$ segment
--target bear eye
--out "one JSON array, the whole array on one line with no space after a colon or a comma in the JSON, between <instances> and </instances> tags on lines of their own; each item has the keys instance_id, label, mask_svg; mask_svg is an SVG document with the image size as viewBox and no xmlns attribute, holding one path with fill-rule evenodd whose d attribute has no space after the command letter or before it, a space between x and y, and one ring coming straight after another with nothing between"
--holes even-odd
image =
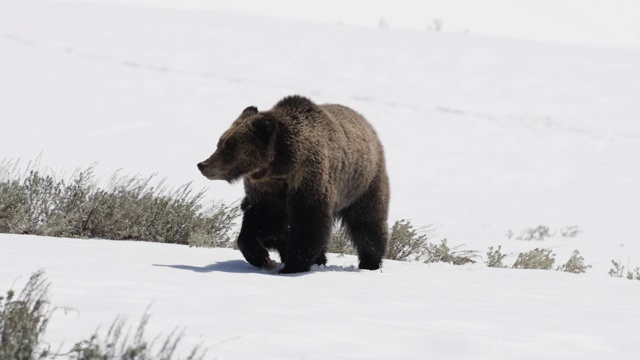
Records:
<instances>
[{"instance_id":1,"label":"bear eye","mask_svg":"<svg viewBox=\"0 0 640 360\"><path fill-rule=\"evenodd\" d=\"M262 116L254 120L251 125L251 129L257 137L264 140L268 137L274 132L276 125L276 120L270 117L266 116Z\"/></svg>"},{"instance_id":2,"label":"bear eye","mask_svg":"<svg viewBox=\"0 0 640 360\"><path fill-rule=\"evenodd\" d=\"M233 142L229 141L228 141L223 144L223 148L222 150L225 157L227 157L231 155L235 147L235 145Z\"/></svg>"},{"instance_id":3,"label":"bear eye","mask_svg":"<svg viewBox=\"0 0 640 360\"><path fill-rule=\"evenodd\" d=\"M269 134L272 132L273 128L272 122L268 119L263 119L261 123L261 128L265 133Z\"/></svg>"}]
</instances>

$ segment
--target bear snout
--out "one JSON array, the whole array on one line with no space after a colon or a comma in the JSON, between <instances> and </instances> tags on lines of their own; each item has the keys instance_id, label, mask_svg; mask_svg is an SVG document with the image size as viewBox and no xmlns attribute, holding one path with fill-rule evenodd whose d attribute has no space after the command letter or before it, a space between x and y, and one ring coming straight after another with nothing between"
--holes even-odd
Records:
<instances>
[{"instance_id":1,"label":"bear snout","mask_svg":"<svg viewBox=\"0 0 640 360\"><path fill-rule=\"evenodd\" d=\"M217 171L213 168L208 160L198 163L197 166L198 170L200 171L202 175L210 179L215 178L215 175L218 175L218 171Z\"/></svg>"},{"instance_id":2,"label":"bear snout","mask_svg":"<svg viewBox=\"0 0 640 360\"><path fill-rule=\"evenodd\" d=\"M215 161L211 161L211 158L197 164L197 167L203 176L210 180L220 180L225 179L225 174L220 168L219 164Z\"/></svg>"}]
</instances>

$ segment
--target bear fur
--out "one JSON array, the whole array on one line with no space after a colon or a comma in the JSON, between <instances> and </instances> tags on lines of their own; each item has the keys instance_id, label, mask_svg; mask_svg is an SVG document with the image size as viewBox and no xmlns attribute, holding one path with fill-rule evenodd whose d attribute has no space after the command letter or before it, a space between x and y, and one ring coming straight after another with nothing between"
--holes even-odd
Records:
<instances>
[{"instance_id":1,"label":"bear fur","mask_svg":"<svg viewBox=\"0 0 640 360\"><path fill-rule=\"evenodd\" d=\"M204 176L212 180L235 181L244 178L245 196L241 205L243 220L237 244L248 263L260 268L274 268L277 264L269 258L268 249L277 250L284 265L280 273L307 272L313 264L326 264L326 252L335 220L341 220L351 238L359 258L359 269L379 269L386 251L389 236L387 223L389 200L389 186L385 163L383 148L374 129L360 114L345 106L333 104L318 105L302 96L288 96L279 101L272 109L260 113L256 107L247 107L222 135L213 154L197 166Z\"/></svg>"}]
</instances>

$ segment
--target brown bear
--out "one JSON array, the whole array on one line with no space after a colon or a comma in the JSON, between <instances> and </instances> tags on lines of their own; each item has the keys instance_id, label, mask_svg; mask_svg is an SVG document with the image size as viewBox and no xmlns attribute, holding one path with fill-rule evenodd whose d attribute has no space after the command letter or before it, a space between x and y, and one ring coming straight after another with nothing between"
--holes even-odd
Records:
<instances>
[{"instance_id":1,"label":"brown bear","mask_svg":"<svg viewBox=\"0 0 640 360\"><path fill-rule=\"evenodd\" d=\"M346 106L331 104L318 105L302 96L288 96L279 101L272 109L260 112L255 106L247 107L220 138L215 151L209 158L196 166L207 179L233 181L243 178L246 195L242 202L243 220L237 244L248 263L260 268L274 268L277 264L270 259L267 248L277 250L284 265L280 273L307 272L313 264L326 265L326 251L335 219L341 220L357 251L360 269L379 269L387 249L388 237L387 223L389 199L389 186L382 145L371 125L359 114Z\"/></svg>"}]
</instances>

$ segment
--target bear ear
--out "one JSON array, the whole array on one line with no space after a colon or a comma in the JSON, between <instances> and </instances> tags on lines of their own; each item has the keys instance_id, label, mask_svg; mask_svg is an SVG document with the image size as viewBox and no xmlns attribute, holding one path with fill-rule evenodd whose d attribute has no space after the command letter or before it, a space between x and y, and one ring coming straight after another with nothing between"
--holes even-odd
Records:
<instances>
[{"instance_id":1,"label":"bear ear","mask_svg":"<svg viewBox=\"0 0 640 360\"><path fill-rule=\"evenodd\" d=\"M277 124L277 119L271 116L261 116L252 121L252 126L255 132L261 137L269 137L275 131Z\"/></svg>"},{"instance_id":2,"label":"bear ear","mask_svg":"<svg viewBox=\"0 0 640 360\"><path fill-rule=\"evenodd\" d=\"M257 107L253 106L248 106L250 107L245 108L239 117L244 118L257 114L258 112L258 111Z\"/></svg>"}]
</instances>

